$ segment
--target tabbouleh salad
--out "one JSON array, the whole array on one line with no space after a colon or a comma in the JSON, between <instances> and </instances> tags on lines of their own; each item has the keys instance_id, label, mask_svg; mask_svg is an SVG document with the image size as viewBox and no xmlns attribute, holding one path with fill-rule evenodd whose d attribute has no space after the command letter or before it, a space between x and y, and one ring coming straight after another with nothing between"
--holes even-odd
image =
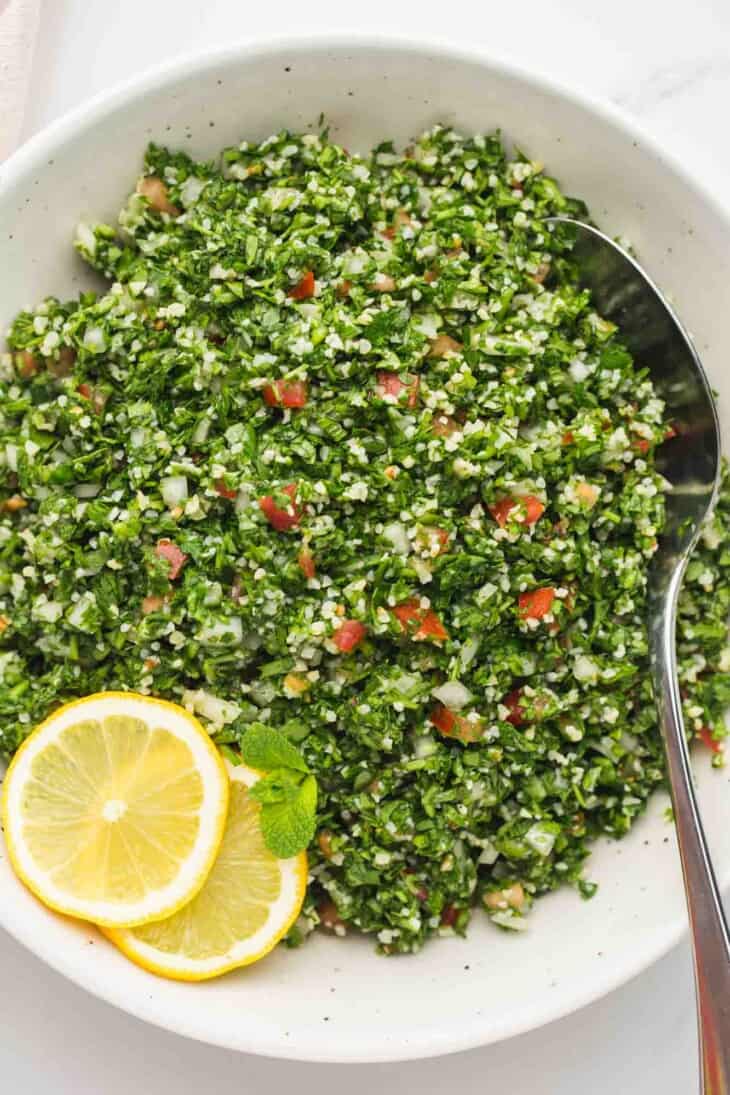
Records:
<instances>
[{"instance_id":1,"label":"tabbouleh salad","mask_svg":"<svg viewBox=\"0 0 730 1095\"><path fill-rule=\"evenodd\" d=\"M127 689L175 700L197 713L230 760L251 724L266 723L297 744L320 785L307 900L290 942L299 942L318 922L340 935L350 928L373 933L384 953L416 951L430 936L463 932L477 905L500 927L522 929L534 898L568 881L589 897L595 888L582 874L592 839L625 834L663 778L663 757L647 666L646 575L664 520L664 485L653 458L673 426L647 375L578 285L566 227L545 228L546 215L586 213L534 161L507 154L498 136L465 137L436 126L401 154L388 142L363 159L321 135L281 133L257 145L245 142L208 164L154 145L117 225L81 225L77 250L111 285L67 303L49 298L11 324L0 384L0 750L11 755L32 728L61 702L98 690ZM730 598L730 493L726 489L689 570L680 611L679 655L687 724L720 762L730 675L726 620Z\"/></svg>"}]
</instances>

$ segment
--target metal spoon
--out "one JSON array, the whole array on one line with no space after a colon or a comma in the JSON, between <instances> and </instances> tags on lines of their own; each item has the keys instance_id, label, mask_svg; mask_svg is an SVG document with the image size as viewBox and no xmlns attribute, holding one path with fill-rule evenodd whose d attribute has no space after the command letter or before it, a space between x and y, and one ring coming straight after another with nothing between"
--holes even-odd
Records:
<instances>
[{"instance_id":1,"label":"metal spoon","mask_svg":"<svg viewBox=\"0 0 730 1095\"><path fill-rule=\"evenodd\" d=\"M704 370L686 331L652 280L626 252L593 227L567 218L551 218L549 222L570 225L575 235L574 255L583 285L590 290L598 313L619 326L622 340L641 365L648 367L659 395L665 400L678 434L657 452L658 468L672 486L667 495L667 522L652 564L649 583L649 634L653 683L666 758L692 938L699 1031L702 1089L703 1095L730 1095L730 937L694 792L676 668L675 632L677 601L686 565L717 494L720 468L720 433L714 401Z\"/></svg>"}]
</instances>

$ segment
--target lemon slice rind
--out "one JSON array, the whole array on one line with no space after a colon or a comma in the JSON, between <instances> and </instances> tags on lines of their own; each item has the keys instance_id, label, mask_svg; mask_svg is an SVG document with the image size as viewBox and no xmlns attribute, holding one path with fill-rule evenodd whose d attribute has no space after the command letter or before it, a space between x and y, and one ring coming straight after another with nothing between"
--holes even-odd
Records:
<instances>
[{"instance_id":1,"label":"lemon slice rind","mask_svg":"<svg viewBox=\"0 0 730 1095\"><path fill-rule=\"evenodd\" d=\"M222 757L197 719L181 707L154 697L122 692L103 692L72 702L58 709L34 730L13 757L3 782L1 809L4 832L9 858L17 875L42 902L55 911L107 927L137 926L166 918L190 901L203 885L215 860L224 832L228 803L229 780ZM36 758L67 730L84 720L103 720L119 714L142 720L153 730L165 730L187 746L201 779L203 791L199 816L200 824L192 851L185 859L175 877L168 884L150 890L136 902L103 901L78 898L56 885L49 874L39 870L24 841L22 801Z\"/></svg>"}]
</instances>

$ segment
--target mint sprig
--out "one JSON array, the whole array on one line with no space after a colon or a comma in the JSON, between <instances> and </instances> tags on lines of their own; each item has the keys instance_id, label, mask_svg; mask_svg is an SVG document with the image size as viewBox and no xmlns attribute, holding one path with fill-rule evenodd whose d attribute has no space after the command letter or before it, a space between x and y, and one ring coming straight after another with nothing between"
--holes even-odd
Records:
<instances>
[{"instance_id":1,"label":"mint sprig","mask_svg":"<svg viewBox=\"0 0 730 1095\"><path fill-rule=\"evenodd\" d=\"M267 773L249 790L250 796L261 804L260 821L263 838L270 851L279 858L290 858L306 848L314 836L316 820L317 784L301 754L280 732L262 724L253 724L242 738L241 749L243 761L251 767Z\"/></svg>"}]
</instances>

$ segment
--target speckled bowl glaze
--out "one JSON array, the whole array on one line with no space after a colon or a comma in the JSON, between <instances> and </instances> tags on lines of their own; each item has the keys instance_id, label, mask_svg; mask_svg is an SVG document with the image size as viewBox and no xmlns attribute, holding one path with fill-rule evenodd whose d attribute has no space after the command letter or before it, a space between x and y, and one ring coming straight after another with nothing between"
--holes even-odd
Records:
<instances>
[{"instance_id":1,"label":"speckled bowl glaze","mask_svg":"<svg viewBox=\"0 0 730 1095\"><path fill-rule=\"evenodd\" d=\"M241 46L180 59L89 103L43 132L0 167L0 318L5 321L46 294L71 295L92 280L69 244L79 217L113 218L133 183L145 144L153 138L206 157L244 137L259 139L284 126L299 130L315 128L323 112L337 141L364 152L385 136L403 143L437 119L471 132L500 128L548 167L568 191L587 199L595 218L611 233L628 236L656 280L672 295L701 352L724 411L729 408L730 220L709 193L622 116L564 88L485 56L434 44L348 37ZM88 990L141 1018L191 1037L247 1052L312 1060L379 1061L437 1055L508 1038L576 1009L636 975L674 944L686 927L682 887L672 828L662 818L667 801L657 795L648 814L623 843L600 842L590 862L590 874L601 886L590 903L568 889L537 902L527 934L507 935L476 916L468 938L434 942L416 957L387 960L376 956L368 940L317 937L297 952L280 949L258 965L208 984L186 985L158 980L130 964L92 929L47 912L15 879L0 846L0 924L42 959ZM713 771L704 755L696 759L700 798L721 879L730 883L730 800L727 775Z\"/></svg>"}]
</instances>

